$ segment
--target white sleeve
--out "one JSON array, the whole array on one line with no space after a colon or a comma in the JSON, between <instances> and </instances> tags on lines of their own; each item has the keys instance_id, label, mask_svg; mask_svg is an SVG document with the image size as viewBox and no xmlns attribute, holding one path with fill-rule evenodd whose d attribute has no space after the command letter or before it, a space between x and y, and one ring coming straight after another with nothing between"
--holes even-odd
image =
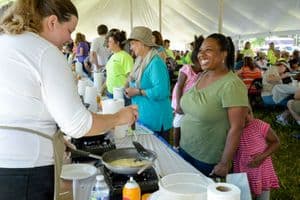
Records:
<instances>
[{"instance_id":1,"label":"white sleeve","mask_svg":"<svg viewBox=\"0 0 300 200\"><path fill-rule=\"evenodd\" d=\"M46 50L41 58L40 62L41 76L41 84L43 99L48 110L48 111L54 119L62 131L66 134L72 137L76 138L84 136L90 129L92 125L92 116L90 112L86 109L82 103L78 94L76 84L70 68L67 63L66 59L64 58L62 53L57 49L55 47L51 47Z\"/></svg>"}]
</instances>

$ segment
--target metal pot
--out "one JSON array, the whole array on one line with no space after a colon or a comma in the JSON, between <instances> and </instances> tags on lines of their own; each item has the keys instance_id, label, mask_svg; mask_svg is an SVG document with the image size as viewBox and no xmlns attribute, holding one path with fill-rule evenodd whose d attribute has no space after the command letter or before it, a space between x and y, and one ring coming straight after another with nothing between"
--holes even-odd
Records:
<instances>
[{"instance_id":1,"label":"metal pot","mask_svg":"<svg viewBox=\"0 0 300 200\"><path fill-rule=\"evenodd\" d=\"M71 149L72 153L84 156L86 156L98 159L110 170L115 173L122 174L134 174L138 173L139 174L143 171L149 167L151 167L157 156L155 152L147 149L151 154L151 156L149 157L142 158L142 159L147 161L147 164L135 167L121 166L114 166L110 164L113 161L121 159L128 159L132 158L137 159L141 159L141 155L137 152L136 148L118 148L120 149L116 149L106 152L101 156L89 153L89 152L84 151L76 149L77 150L72 150Z\"/></svg>"}]
</instances>

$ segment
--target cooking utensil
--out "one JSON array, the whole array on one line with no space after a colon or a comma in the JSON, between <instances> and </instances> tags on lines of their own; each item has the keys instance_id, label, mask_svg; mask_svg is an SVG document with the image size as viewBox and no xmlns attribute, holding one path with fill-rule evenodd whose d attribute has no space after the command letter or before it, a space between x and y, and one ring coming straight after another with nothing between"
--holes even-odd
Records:
<instances>
[{"instance_id":1,"label":"cooking utensil","mask_svg":"<svg viewBox=\"0 0 300 200\"><path fill-rule=\"evenodd\" d=\"M153 156L151 152L143 147L139 142L135 141L132 142L137 151L140 156L139 158L147 159L151 159L152 155Z\"/></svg>"},{"instance_id":2,"label":"cooking utensil","mask_svg":"<svg viewBox=\"0 0 300 200\"><path fill-rule=\"evenodd\" d=\"M128 159L132 158L136 159L140 156L136 149L137 148L119 148L121 149L116 149L106 152L101 156L89 153L89 152L84 151L76 149L77 150L71 149L72 153L83 156L86 156L98 159L104 164L106 168L107 168L113 172L121 174L135 174L140 170L147 165L148 165L153 162L157 157L156 153L150 150L147 150L149 154L148 157L144 157L141 159L147 161L144 165L131 167L125 166L115 166L110 164L111 162L122 159ZM149 167L145 168L146 169Z\"/></svg>"}]
</instances>

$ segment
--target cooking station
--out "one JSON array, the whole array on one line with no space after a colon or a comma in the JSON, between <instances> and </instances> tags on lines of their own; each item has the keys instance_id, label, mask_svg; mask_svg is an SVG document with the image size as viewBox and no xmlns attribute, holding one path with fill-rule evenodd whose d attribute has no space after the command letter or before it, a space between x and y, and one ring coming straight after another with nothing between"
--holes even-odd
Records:
<instances>
[{"instance_id":1,"label":"cooking station","mask_svg":"<svg viewBox=\"0 0 300 200\"><path fill-rule=\"evenodd\" d=\"M137 126L136 135L136 139L133 135L120 139L115 139L111 145L106 140L105 144L107 148L108 145L110 147L106 149L110 151L112 146L117 149L122 148L133 147L132 141L136 140L146 148L156 152L157 158L154 162L154 166L146 170L140 175L133 175L134 178L139 184L143 193L150 193L154 192L158 190L158 176L162 177L166 175L174 173L183 172L197 173L202 175L206 180L207 178L203 175L196 169L184 160L167 144L157 136L147 129L141 126ZM102 165L95 165L98 169L100 174L103 174L110 191L110 198L115 200L122 199L121 194L122 188L128 179L130 175L125 175L113 173ZM79 193L85 193L91 189L92 182L94 181L95 177L91 177L85 180L74 181L78 183L75 185L73 181L73 187L75 187L75 191L77 192L75 200L80 199L82 195ZM79 149L78 144L86 144L84 145L92 144L94 145L89 146L83 146L79 147L83 150L93 149L93 154L101 151L94 148L96 147L95 143L90 143L87 141L82 141L77 144L77 148ZM77 156L74 156L74 161L84 159ZM97 142L99 148L103 150L102 145L101 147L102 141ZM101 139L104 140L105 136Z\"/></svg>"}]
</instances>

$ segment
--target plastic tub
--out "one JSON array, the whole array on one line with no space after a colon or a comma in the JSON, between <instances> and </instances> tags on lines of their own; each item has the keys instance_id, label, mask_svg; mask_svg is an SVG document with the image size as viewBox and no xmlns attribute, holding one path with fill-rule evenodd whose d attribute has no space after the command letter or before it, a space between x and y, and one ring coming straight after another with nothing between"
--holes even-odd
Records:
<instances>
[{"instance_id":1,"label":"plastic tub","mask_svg":"<svg viewBox=\"0 0 300 200\"><path fill-rule=\"evenodd\" d=\"M206 200L207 185L207 181L204 176L200 175L201 174L189 173L177 173L175 174L171 174L164 177L159 181L159 198L156 200Z\"/></svg>"}]
</instances>

